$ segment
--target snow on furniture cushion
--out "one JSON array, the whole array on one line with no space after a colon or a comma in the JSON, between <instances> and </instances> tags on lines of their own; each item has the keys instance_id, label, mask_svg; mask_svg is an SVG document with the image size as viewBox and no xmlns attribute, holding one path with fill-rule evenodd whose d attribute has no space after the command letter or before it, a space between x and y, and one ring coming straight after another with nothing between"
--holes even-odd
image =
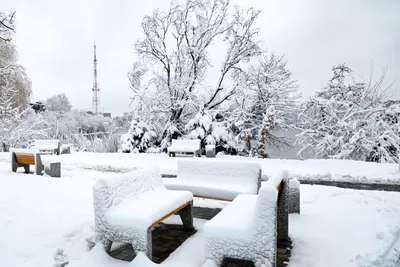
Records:
<instances>
[{"instance_id":1,"label":"snow on furniture cushion","mask_svg":"<svg viewBox=\"0 0 400 267\"><path fill-rule=\"evenodd\" d=\"M106 212L106 219L112 224L124 227L134 226L137 228L142 228L146 229L155 222L181 205L192 200L192 194L188 191L171 191L164 188L160 188L153 191L145 192L137 196L129 197L120 204L112 207ZM169 201L162 201L165 199Z\"/></svg>"},{"instance_id":2,"label":"snow on furniture cushion","mask_svg":"<svg viewBox=\"0 0 400 267\"><path fill-rule=\"evenodd\" d=\"M275 266L276 248L277 240L276 236L277 224L277 199L278 193L277 189L270 185L260 188L259 195L239 195L230 205L225 208L211 220L205 223L204 229L204 233L206 253L206 258L215 261L218 267L222 262L223 258L227 257L253 261L256 267L264 266L269 267Z\"/></svg>"},{"instance_id":3,"label":"snow on furniture cushion","mask_svg":"<svg viewBox=\"0 0 400 267\"><path fill-rule=\"evenodd\" d=\"M193 196L191 192L187 191L168 191L163 185L160 173L158 168L145 168L107 178L99 179L93 188L96 242L101 241L107 251L109 250L113 241L132 244L135 250L144 252L151 258L151 228L153 223L157 223L165 217L182 208L187 216L192 216L191 209ZM193 217L185 218L184 225L189 227L193 227L192 223Z\"/></svg>"},{"instance_id":4,"label":"snow on furniture cushion","mask_svg":"<svg viewBox=\"0 0 400 267\"><path fill-rule=\"evenodd\" d=\"M253 162L234 162L225 160L201 158L202 159L182 159L178 161L178 173L176 179L166 179L164 183L168 189L179 190L190 190L195 196L231 200L242 193L251 194L257 194L261 181L261 164Z\"/></svg>"},{"instance_id":5,"label":"snow on furniture cushion","mask_svg":"<svg viewBox=\"0 0 400 267\"><path fill-rule=\"evenodd\" d=\"M209 181L202 183L198 183L191 181L186 181L184 180L177 182L176 179L165 179L164 183L166 187L171 190L187 190L191 192L196 196L200 197L227 200L232 200L236 198L240 194L256 194L253 184L244 184L246 183L238 184L230 184L226 182Z\"/></svg>"},{"instance_id":6,"label":"snow on furniture cushion","mask_svg":"<svg viewBox=\"0 0 400 267\"><path fill-rule=\"evenodd\" d=\"M200 139L188 140L179 140L173 139L170 147L167 148L168 152L196 152L200 150Z\"/></svg>"}]
</instances>

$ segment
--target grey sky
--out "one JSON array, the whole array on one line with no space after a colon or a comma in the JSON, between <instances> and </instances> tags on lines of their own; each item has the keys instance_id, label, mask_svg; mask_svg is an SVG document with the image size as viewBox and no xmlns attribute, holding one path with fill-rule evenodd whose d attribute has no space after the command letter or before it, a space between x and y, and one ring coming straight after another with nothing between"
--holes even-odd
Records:
<instances>
[{"instance_id":1,"label":"grey sky","mask_svg":"<svg viewBox=\"0 0 400 267\"><path fill-rule=\"evenodd\" d=\"M55 94L66 93L75 108L91 110L93 41L97 43L98 68L101 103L101 108L118 116L128 109L131 94L127 74L135 57L132 46L136 39L141 37L140 31L141 21L144 15L149 14L156 8L165 9L170 5L168 0L149 0L145 1L125 0L112 1L78 0L61 1L39 0L2 0L1 8L3 11L16 10L17 34L15 40L19 50L21 64L25 65L32 81L35 101L44 99ZM381 74L381 67L388 66L386 85L397 79L395 97L400 99L400 29L400 0L351 0L328 1L314 0L290 0L282 1L260 0L233 0L243 6L253 6L263 11L257 25L261 28L260 39L264 40L264 48L286 56L288 67L300 84L300 91L304 96L309 96L322 87L331 76L331 69L334 64L345 62L360 76L365 79L369 78L373 61L376 79Z\"/></svg>"}]
</instances>

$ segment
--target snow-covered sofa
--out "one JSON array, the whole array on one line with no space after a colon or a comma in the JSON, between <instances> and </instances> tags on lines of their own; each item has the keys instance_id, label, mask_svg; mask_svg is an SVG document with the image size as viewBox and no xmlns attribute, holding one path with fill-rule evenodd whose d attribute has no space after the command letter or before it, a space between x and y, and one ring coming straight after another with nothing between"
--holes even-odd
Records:
<instances>
[{"instance_id":1,"label":"snow-covered sofa","mask_svg":"<svg viewBox=\"0 0 400 267\"><path fill-rule=\"evenodd\" d=\"M193 229L193 217L192 210L193 196L191 192L187 191L175 191L167 190L163 185L160 172L157 168L146 168L123 174L115 175L112 177L99 179L93 187L94 208L95 220L95 240L102 243L107 252L111 249L112 242L131 243L136 252L144 252L151 260L152 254L152 246L151 229L159 223L174 213L178 212L181 217L184 227L189 229Z\"/></svg>"},{"instance_id":2,"label":"snow-covered sofa","mask_svg":"<svg viewBox=\"0 0 400 267\"><path fill-rule=\"evenodd\" d=\"M41 153L46 154L53 154L60 155L60 141L58 140L36 140L27 148L33 148L38 149Z\"/></svg>"},{"instance_id":3,"label":"snow-covered sofa","mask_svg":"<svg viewBox=\"0 0 400 267\"><path fill-rule=\"evenodd\" d=\"M255 267L276 267L276 262L277 240L279 239L280 215L280 201L288 195L282 191L287 190L288 171L281 171L272 176L269 181L260 188L258 195L241 194L211 220L205 223L204 232L206 255L208 262L213 261L219 267L225 257L254 261Z\"/></svg>"},{"instance_id":4,"label":"snow-covered sofa","mask_svg":"<svg viewBox=\"0 0 400 267\"><path fill-rule=\"evenodd\" d=\"M232 201L240 194L257 194L261 184L261 164L253 162L231 161L216 159L203 158L199 159L193 158L191 159L179 159L178 166L177 178L164 179L164 183L167 188L173 190L187 190L192 192L194 196L208 198Z\"/></svg>"},{"instance_id":5,"label":"snow-covered sofa","mask_svg":"<svg viewBox=\"0 0 400 267\"><path fill-rule=\"evenodd\" d=\"M201 155L201 148L200 139L187 140L173 139L170 147L167 147L168 155L171 156L175 157L176 153L193 153L195 157L196 156L200 157Z\"/></svg>"}]
</instances>

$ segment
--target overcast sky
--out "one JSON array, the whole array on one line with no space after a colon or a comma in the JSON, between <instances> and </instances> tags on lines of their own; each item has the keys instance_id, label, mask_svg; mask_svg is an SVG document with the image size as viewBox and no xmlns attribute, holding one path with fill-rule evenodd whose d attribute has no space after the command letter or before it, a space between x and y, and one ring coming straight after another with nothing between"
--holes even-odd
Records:
<instances>
[{"instance_id":1,"label":"overcast sky","mask_svg":"<svg viewBox=\"0 0 400 267\"><path fill-rule=\"evenodd\" d=\"M15 40L18 47L21 64L25 66L32 81L35 101L42 100L55 94L65 93L75 108L91 110L92 93L93 43L96 39L101 108L113 115L119 115L128 110L131 96L127 74L135 58L132 46L136 39L141 37L140 28L143 16L151 13L153 9L167 9L170 3L166 0L124 0L112 1L78 0L59 1L43 0L1 0L1 11L16 10L17 32ZM360 78L368 79L373 65L376 79L381 73L381 68L387 66L386 85L397 80L394 88L396 98L400 98L400 0L338 0L334 1L288 0L284 1L260 0L233 1L243 6L253 6L263 11L257 24L261 29L260 37L264 42L264 48L286 56L288 67L300 84L300 92L307 97L325 85L331 74L332 66L338 63L346 62Z\"/></svg>"}]
</instances>

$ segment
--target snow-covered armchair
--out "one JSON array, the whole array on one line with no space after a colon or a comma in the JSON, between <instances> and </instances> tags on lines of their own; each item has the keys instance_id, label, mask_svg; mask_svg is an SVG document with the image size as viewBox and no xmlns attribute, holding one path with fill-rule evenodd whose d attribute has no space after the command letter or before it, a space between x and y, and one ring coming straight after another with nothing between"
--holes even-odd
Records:
<instances>
[{"instance_id":1,"label":"snow-covered armchair","mask_svg":"<svg viewBox=\"0 0 400 267\"><path fill-rule=\"evenodd\" d=\"M255 267L275 267L278 235L278 202L283 198L282 192L286 187L288 172L283 170L271 177L269 182L264 184L260 189L258 195L241 194L212 219L205 224L204 229L206 256L209 263L211 259L219 267L225 257L254 261Z\"/></svg>"},{"instance_id":2,"label":"snow-covered armchair","mask_svg":"<svg viewBox=\"0 0 400 267\"><path fill-rule=\"evenodd\" d=\"M146 168L104 179L99 179L97 183L93 186L94 210L95 218L95 232L96 242L101 242L107 252L111 249L112 242L131 243L136 252L144 252L151 260L152 254L151 229L159 223L174 213L178 212L181 217L184 227L189 229L193 229L193 223L192 204L193 196L191 192L185 191L171 191L166 189L163 184L159 170L156 168Z\"/></svg>"}]
</instances>

